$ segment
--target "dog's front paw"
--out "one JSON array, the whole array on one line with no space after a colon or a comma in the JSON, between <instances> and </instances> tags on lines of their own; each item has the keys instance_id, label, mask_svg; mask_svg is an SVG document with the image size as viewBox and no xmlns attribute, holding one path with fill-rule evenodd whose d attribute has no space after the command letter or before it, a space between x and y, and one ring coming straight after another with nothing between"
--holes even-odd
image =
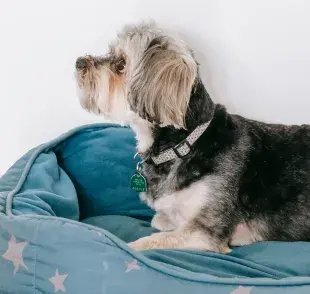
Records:
<instances>
[{"instance_id":1,"label":"dog's front paw","mask_svg":"<svg viewBox=\"0 0 310 294\"><path fill-rule=\"evenodd\" d=\"M167 249L178 248L180 244L180 240L179 240L178 236L176 236L174 232L161 232L153 234L150 236L141 238L135 241L128 244L131 248L137 251L149 250L154 249Z\"/></svg>"},{"instance_id":2,"label":"dog's front paw","mask_svg":"<svg viewBox=\"0 0 310 294\"><path fill-rule=\"evenodd\" d=\"M149 250L152 249L151 246L151 242L149 241L149 237L144 237L130 243L128 243L128 246L137 251Z\"/></svg>"}]
</instances>

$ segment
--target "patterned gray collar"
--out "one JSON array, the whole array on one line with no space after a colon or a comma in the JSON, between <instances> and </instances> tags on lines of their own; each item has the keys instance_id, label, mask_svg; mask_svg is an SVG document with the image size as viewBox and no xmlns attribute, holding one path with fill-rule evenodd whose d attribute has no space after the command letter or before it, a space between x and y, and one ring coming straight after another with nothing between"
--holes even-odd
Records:
<instances>
[{"instance_id":1,"label":"patterned gray collar","mask_svg":"<svg viewBox=\"0 0 310 294\"><path fill-rule=\"evenodd\" d=\"M187 155L191 150L192 145L198 140L205 131L209 125L211 121L208 122L203 124L196 127L192 133L185 139L174 147L167 149L163 151L156 156L152 156L151 158L155 165L159 165L163 163L177 158L181 158Z\"/></svg>"}]
</instances>

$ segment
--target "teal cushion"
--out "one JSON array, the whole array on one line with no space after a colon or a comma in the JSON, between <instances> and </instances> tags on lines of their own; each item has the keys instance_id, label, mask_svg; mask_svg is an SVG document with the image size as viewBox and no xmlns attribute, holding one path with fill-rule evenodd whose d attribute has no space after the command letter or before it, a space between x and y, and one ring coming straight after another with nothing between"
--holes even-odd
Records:
<instances>
[{"instance_id":1,"label":"teal cushion","mask_svg":"<svg viewBox=\"0 0 310 294\"><path fill-rule=\"evenodd\" d=\"M310 244L305 242L286 243L282 242L264 242L233 249L231 254L225 255L208 252L180 250L153 250L142 252L134 252L126 243L155 232L150 223L154 212L139 201L138 194L129 188L129 181L135 170L135 142L132 130L113 125L99 124L79 128L71 131L52 141L31 150L15 163L0 180L0 293L112 293L214 293L243 293L290 293L308 293L310 289Z\"/></svg>"}]
</instances>

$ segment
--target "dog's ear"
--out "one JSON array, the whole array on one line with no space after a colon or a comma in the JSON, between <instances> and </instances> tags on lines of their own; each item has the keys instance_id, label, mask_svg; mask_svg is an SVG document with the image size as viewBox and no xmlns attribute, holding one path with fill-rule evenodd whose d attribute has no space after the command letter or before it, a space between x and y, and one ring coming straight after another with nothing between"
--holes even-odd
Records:
<instances>
[{"instance_id":1,"label":"dog's ear","mask_svg":"<svg viewBox=\"0 0 310 294\"><path fill-rule=\"evenodd\" d=\"M190 51L181 42L180 44L164 38L157 38L152 40L143 55L140 62L134 70L131 80L129 81L128 94L129 102L133 110L143 117L164 125L172 125L177 128L182 128L186 129L185 118L191 92L197 73L197 65Z\"/></svg>"}]
</instances>

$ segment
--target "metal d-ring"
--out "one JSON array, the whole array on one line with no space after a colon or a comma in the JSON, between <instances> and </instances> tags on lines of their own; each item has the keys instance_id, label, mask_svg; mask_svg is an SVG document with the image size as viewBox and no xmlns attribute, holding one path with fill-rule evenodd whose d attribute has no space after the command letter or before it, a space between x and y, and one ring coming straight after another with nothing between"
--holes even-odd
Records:
<instances>
[{"instance_id":1,"label":"metal d-ring","mask_svg":"<svg viewBox=\"0 0 310 294\"><path fill-rule=\"evenodd\" d=\"M138 162L136 168L136 172L140 174L142 170L142 162Z\"/></svg>"},{"instance_id":2,"label":"metal d-ring","mask_svg":"<svg viewBox=\"0 0 310 294\"><path fill-rule=\"evenodd\" d=\"M142 153L138 152L134 155L134 160L136 160L136 157Z\"/></svg>"},{"instance_id":3,"label":"metal d-ring","mask_svg":"<svg viewBox=\"0 0 310 294\"><path fill-rule=\"evenodd\" d=\"M140 151L139 153L138 151L134 156L134 160L136 160L136 157L139 155L141 155ZM142 163L141 164L145 162L147 160L142 160L138 163Z\"/></svg>"},{"instance_id":4,"label":"metal d-ring","mask_svg":"<svg viewBox=\"0 0 310 294\"><path fill-rule=\"evenodd\" d=\"M139 174L141 173L142 169L142 164L146 161L144 160L137 162L136 168L136 172ZM134 160L135 160L137 156L141 154L142 153L137 152L134 156Z\"/></svg>"}]
</instances>

